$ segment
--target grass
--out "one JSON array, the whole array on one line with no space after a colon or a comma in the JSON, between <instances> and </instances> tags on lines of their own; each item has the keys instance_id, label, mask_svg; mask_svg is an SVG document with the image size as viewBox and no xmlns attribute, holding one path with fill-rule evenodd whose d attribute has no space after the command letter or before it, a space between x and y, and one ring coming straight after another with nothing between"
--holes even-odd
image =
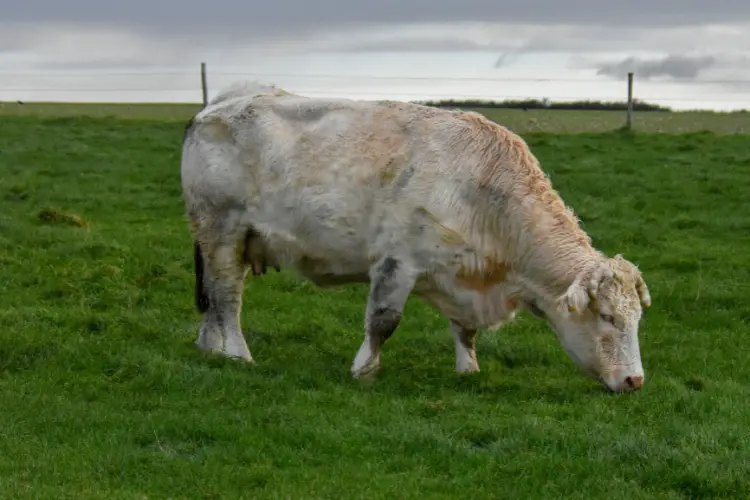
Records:
<instances>
[{"instance_id":1,"label":"grass","mask_svg":"<svg viewBox=\"0 0 750 500\"><path fill-rule=\"evenodd\" d=\"M480 108L480 112L520 133L556 132L561 133L599 132L614 131L624 126L626 117L623 111L582 110L578 111L532 109L525 111L520 109ZM0 102L0 116L17 116L56 117L73 116L112 117L134 119L152 119L185 121L201 107L196 104L160 104L80 103L32 103ZM681 111L677 112L634 112L633 129L640 132L673 133L684 133L708 131L724 134L750 134L750 112Z\"/></svg>"},{"instance_id":2,"label":"grass","mask_svg":"<svg viewBox=\"0 0 750 500\"><path fill-rule=\"evenodd\" d=\"M199 318L193 307L192 251L179 188L179 153L183 122L132 119L5 117L0 122L0 396L0 489L3 498L106 499L175 498L672 498L749 497L750 353L750 219L746 198L750 188L750 155L746 137L705 133L674 135L608 133L571 135L525 134L564 199L577 210L598 248L621 253L641 266L655 300L642 325L641 346L648 383L638 394L611 395L578 372L546 325L525 315L498 334L483 331L477 344L481 374L456 376L453 348L446 322L420 300L410 300L401 326L385 347L382 372L375 383L361 384L349 379L348 367L360 343L366 289L354 286L323 292L285 272L248 280L243 320L256 367L201 354L192 346Z\"/></svg>"}]
</instances>

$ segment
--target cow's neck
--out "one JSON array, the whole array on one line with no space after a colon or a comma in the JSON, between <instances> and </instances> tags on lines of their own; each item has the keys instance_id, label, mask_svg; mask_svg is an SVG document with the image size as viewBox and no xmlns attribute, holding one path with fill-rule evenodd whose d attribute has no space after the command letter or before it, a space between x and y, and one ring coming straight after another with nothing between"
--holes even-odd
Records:
<instances>
[{"instance_id":1,"label":"cow's neck","mask_svg":"<svg viewBox=\"0 0 750 500\"><path fill-rule=\"evenodd\" d=\"M580 273L594 262L599 260L599 253L588 243L587 238L577 227L553 232L540 226L527 231L515 251L513 267L517 274L524 277L525 281L533 283L539 289L539 293L556 297L564 293Z\"/></svg>"}]
</instances>

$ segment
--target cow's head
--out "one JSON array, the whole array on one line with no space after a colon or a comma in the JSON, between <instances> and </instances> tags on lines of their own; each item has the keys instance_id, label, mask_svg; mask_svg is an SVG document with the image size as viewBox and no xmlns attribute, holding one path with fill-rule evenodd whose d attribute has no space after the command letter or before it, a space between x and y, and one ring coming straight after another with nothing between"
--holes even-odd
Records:
<instances>
[{"instance_id":1,"label":"cow's head","mask_svg":"<svg viewBox=\"0 0 750 500\"><path fill-rule=\"evenodd\" d=\"M649 307L651 303L650 294L638 268L618 254L613 258L606 258L578 275L565 293L557 299L557 304L545 315L571 358L586 372L601 382L612 391L621 392L642 388L644 380L644 373L641 360L638 333L643 307Z\"/></svg>"}]
</instances>

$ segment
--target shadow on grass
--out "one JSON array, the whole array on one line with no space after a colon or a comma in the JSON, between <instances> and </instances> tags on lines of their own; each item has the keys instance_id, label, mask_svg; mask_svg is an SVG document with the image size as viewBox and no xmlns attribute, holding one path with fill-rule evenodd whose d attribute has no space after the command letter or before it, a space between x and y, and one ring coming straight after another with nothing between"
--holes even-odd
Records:
<instances>
[{"instance_id":1,"label":"shadow on grass","mask_svg":"<svg viewBox=\"0 0 750 500\"><path fill-rule=\"evenodd\" d=\"M455 372L452 350L435 355L436 347L421 357L409 356L408 345L384 349L379 373L372 379L356 380L350 375L350 366L359 344L350 350L322 342L313 342L314 334L303 330L287 332L282 336L269 332L246 328L243 332L255 361L249 363L202 351L194 345L195 336L185 340L180 355L211 369L231 371L256 383L282 380L300 390L324 390L351 391L352 395L368 393L379 396L403 398L444 398L447 394L464 395L482 399L504 401L524 401L533 400L555 405L572 404L583 398L616 396L599 383L589 378L570 365L557 364L545 358L543 354L528 356L522 364L507 363L508 353L486 353L482 361L484 366L479 373L461 374Z\"/></svg>"}]
</instances>

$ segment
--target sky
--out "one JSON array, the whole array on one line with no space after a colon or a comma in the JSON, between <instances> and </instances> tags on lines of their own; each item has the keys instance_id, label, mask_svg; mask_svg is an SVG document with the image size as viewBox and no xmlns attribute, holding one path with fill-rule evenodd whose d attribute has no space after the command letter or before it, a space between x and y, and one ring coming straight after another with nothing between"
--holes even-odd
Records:
<instances>
[{"instance_id":1,"label":"sky","mask_svg":"<svg viewBox=\"0 0 750 500\"><path fill-rule=\"evenodd\" d=\"M576 0L380 0L373 2L358 0L215 0L200 3L194 0L130 0L118 3L101 0L0 0L0 100L49 101L201 102L200 63L207 63L209 96L236 80L246 79L272 83L295 93L313 96L418 100L447 98L510 99L523 98L625 100L627 72L635 72L634 97L679 109L750 109L750 2L679 0L632 0L628 2Z\"/></svg>"}]
</instances>

